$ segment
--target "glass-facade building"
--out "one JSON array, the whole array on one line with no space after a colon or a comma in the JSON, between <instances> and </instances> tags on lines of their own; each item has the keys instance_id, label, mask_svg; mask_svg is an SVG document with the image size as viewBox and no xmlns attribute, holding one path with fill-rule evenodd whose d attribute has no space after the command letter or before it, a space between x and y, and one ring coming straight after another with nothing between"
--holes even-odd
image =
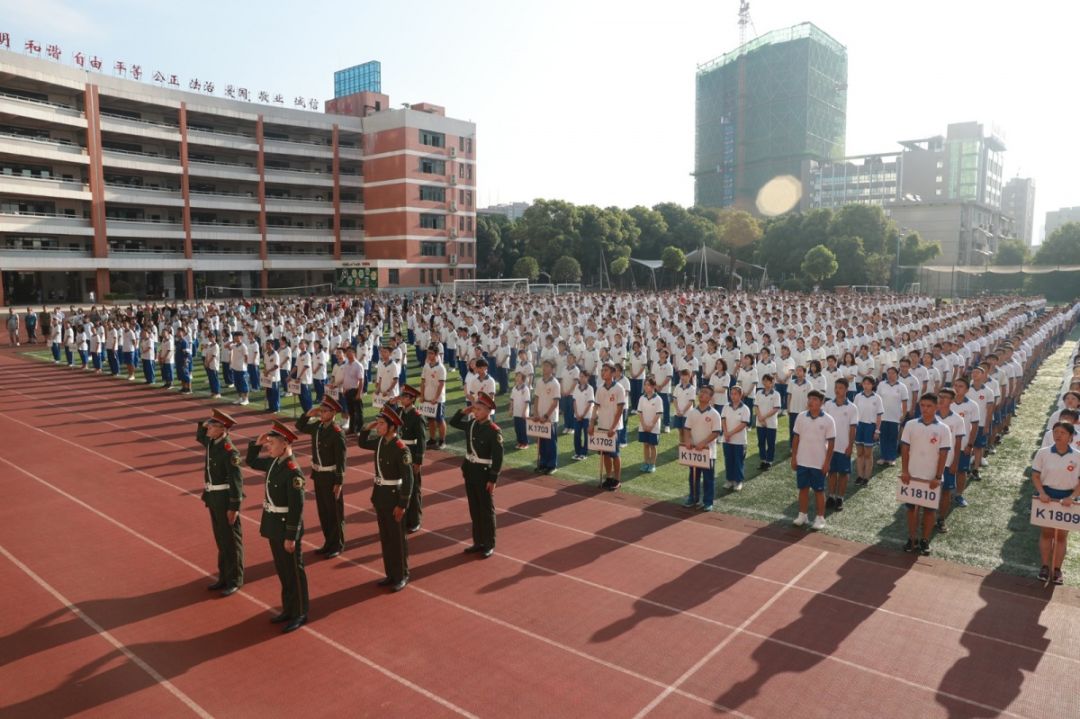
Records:
<instances>
[{"instance_id":1,"label":"glass-facade building","mask_svg":"<svg viewBox=\"0 0 1080 719\"><path fill-rule=\"evenodd\" d=\"M334 72L334 97L338 98L362 92L368 92L381 93L381 63L377 61L371 61Z\"/></svg>"},{"instance_id":2,"label":"glass-facade building","mask_svg":"<svg viewBox=\"0 0 1080 719\"><path fill-rule=\"evenodd\" d=\"M811 23L802 24L767 33L697 68L696 87L695 202L699 206L720 207L735 205L752 207L758 190L777 175L793 175L807 187L810 163L843 159L846 128L847 48Z\"/></svg>"}]
</instances>

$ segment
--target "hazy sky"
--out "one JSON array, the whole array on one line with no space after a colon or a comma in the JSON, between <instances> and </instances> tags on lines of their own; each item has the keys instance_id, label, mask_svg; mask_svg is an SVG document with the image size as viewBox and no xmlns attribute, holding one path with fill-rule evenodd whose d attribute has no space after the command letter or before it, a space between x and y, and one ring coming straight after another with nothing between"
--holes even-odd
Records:
<instances>
[{"instance_id":1,"label":"hazy sky","mask_svg":"<svg viewBox=\"0 0 1080 719\"><path fill-rule=\"evenodd\" d=\"M26 40L60 45L66 63L76 50L102 57L107 72L115 60L192 78L239 86L322 99L332 97L332 71L374 58L383 62L383 89L393 103L427 101L446 106L449 114L478 122L479 197L481 204L547 197L586 203L627 206L673 200L688 205L692 200L695 66L737 46L737 0L651 2L594 0L407 2L188 1L181 4L147 0L0 0L0 32L10 32L13 50L21 51ZM897 140L944 133L948 122L978 120L1000 126L1006 140L1005 176L1032 176L1036 182L1036 239L1048 209L1080 204L1080 144L1077 140L1076 46L1080 4L1068 2L1005 2L997 0L910 0L905 3L844 0L755 0L750 11L758 34L810 20L848 47L849 57L847 153L895 151Z\"/></svg>"}]
</instances>

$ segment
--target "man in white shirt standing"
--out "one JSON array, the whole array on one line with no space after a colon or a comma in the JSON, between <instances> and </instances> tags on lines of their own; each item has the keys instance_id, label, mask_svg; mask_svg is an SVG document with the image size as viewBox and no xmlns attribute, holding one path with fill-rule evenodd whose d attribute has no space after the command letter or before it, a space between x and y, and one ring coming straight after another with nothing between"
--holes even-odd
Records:
<instances>
[{"instance_id":1,"label":"man in white shirt standing","mask_svg":"<svg viewBox=\"0 0 1080 719\"><path fill-rule=\"evenodd\" d=\"M589 428L590 437L599 431L616 440L612 450L601 453L604 479L601 484L601 488L611 491L617 490L621 484L621 467L620 448L617 439L618 432L622 427L623 416L627 399L624 389L614 381L614 365L605 362L601 370L601 384L597 387L594 416Z\"/></svg>"},{"instance_id":2,"label":"man in white shirt standing","mask_svg":"<svg viewBox=\"0 0 1080 719\"><path fill-rule=\"evenodd\" d=\"M557 448L559 412L561 397L561 387L559 382L554 376L554 362L546 359L542 364L542 378L535 389L533 421L551 422L551 435L549 439L540 438L538 442L538 458L535 472L545 474L552 474L557 470L558 462Z\"/></svg>"},{"instance_id":3,"label":"man in white shirt standing","mask_svg":"<svg viewBox=\"0 0 1080 719\"><path fill-rule=\"evenodd\" d=\"M836 435L828 475L828 496L826 502L826 509L843 510L847 484L851 470L851 454L854 447L856 431L859 420L859 414L855 404L848 399L849 384L847 378L841 377L834 382L835 394L834 399L826 401L822 410L834 420Z\"/></svg>"},{"instance_id":4,"label":"man in white shirt standing","mask_svg":"<svg viewBox=\"0 0 1080 719\"><path fill-rule=\"evenodd\" d=\"M312 398L313 360L311 352L309 352L306 340L302 339L298 343L298 351L292 371L292 377L300 382L300 388L299 401L304 413L309 412L313 406Z\"/></svg>"},{"instance_id":5,"label":"man in white shirt standing","mask_svg":"<svg viewBox=\"0 0 1080 719\"><path fill-rule=\"evenodd\" d=\"M808 409L796 416L791 461L791 467L796 473L797 487L799 491L799 513L794 522L795 526L804 526L808 523L809 491L814 489L817 514L812 526L817 530L825 528L825 479L830 468L836 437L836 426L832 418L822 411L823 393L812 389L807 396Z\"/></svg>"},{"instance_id":6,"label":"man in white shirt standing","mask_svg":"<svg viewBox=\"0 0 1080 719\"><path fill-rule=\"evenodd\" d=\"M428 419L429 447L445 448L446 427L445 412L446 390L445 392L446 370L438 345L433 344L428 347L425 365L421 374L421 395L424 403L437 403L436 415Z\"/></svg>"},{"instance_id":7,"label":"man in white shirt standing","mask_svg":"<svg viewBox=\"0 0 1080 719\"><path fill-rule=\"evenodd\" d=\"M246 362L247 354L247 349L245 345L242 332L234 332L232 342L230 346L230 365L232 373L232 380L238 396L236 403L243 406L248 405L248 382L249 376Z\"/></svg>"},{"instance_id":8,"label":"man in white shirt standing","mask_svg":"<svg viewBox=\"0 0 1080 719\"><path fill-rule=\"evenodd\" d=\"M345 407L348 417L342 428L358 434L363 425L363 397L365 389L365 367L357 358L356 349L350 345L345 346L345 362L342 367L341 380L341 396L345 398Z\"/></svg>"},{"instance_id":9,"label":"man in white shirt standing","mask_svg":"<svg viewBox=\"0 0 1080 719\"><path fill-rule=\"evenodd\" d=\"M688 467L689 492L684 507L701 506L704 511L712 511L715 494L715 477L716 443L721 434L721 416L712 406L713 389L706 385L698 389L697 404L687 412L685 426L680 431L680 444L685 448L709 453L709 468Z\"/></svg>"},{"instance_id":10,"label":"man in white shirt standing","mask_svg":"<svg viewBox=\"0 0 1080 719\"><path fill-rule=\"evenodd\" d=\"M906 485L918 481L928 484L929 488L936 490L941 485L945 468L953 442L950 430L936 415L938 401L935 393L922 394L919 402L920 416L906 424L902 433L901 446L902 471L900 480ZM930 554L929 537L935 522L936 510L923 507L922 535L919 534L918 505L907 504L907 517L909 538L904 547L905 552L916 552L926 556Z\"/></svg>"}]
</instances>

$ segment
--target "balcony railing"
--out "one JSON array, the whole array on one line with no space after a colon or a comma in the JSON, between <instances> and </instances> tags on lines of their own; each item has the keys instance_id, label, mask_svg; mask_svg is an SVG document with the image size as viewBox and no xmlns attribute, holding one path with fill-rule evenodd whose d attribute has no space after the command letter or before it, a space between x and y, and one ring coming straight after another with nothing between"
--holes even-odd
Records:
<instances>
[{"instance_id":1,"label":"balcony railing","mask_svg":"<svg viewBox=\"0 0 1080 719\"><path fill-rule=\"evenodd\" d=\"M53 108L67 110L82 115L82 111L78 108L64 104L41 100L8 93L0 92L0 98L12 99L15 100Z\"/></svg>"},{"instance_id":2,"label":"balcony railing","mask_svg":"<svg viewBox=\"0 0 1080 719\"><path fill-rule=\"evenodd\" d=\"M179 125L169 123L152 121L139 118L134 118L123 115L105 112L100 112L101 117L157 127L164 128L171 130L179 130Z\"/></svg>"},{"instance_id":3,"label":"balcony railing","mask_svg":"<svg viewBox=\"0 0 1080 719\"><path fill-rule=\"evenodd\" d=\"M74 147L79 149L85 151L85 147L75 142L58 138L48 138L24 135L16 133L0 132L0 137L46 144L59 145L67 147Z\"/></svg>"}]
</instances>

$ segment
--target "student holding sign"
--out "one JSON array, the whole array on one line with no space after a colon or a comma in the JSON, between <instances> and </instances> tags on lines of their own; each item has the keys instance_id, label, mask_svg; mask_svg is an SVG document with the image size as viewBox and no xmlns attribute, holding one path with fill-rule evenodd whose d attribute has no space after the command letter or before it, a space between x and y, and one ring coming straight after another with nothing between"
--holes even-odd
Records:
<instances>
[{"instance_id":1,"label":"student holding sign","mask_svg":"<svg viewBox=\"0 0 1080 719\"><path fill-rule=\"evenodd\" d=\"M1058 502L1064 508L1072 507L1080 492L1080 453L1071 446L1076 431L1074 426L1066 422L1058 422L1053 428L1054 445L1037 451L1032 463L1032 480L1036 488L1039 501L1044 504ZM1040 551L1042 563L1038 579L1046 582L1053 566L1053 583L1060 586L1064 581L1060 565L1066 554L1068 534L1066 530L1043 526L1040 532Z\"/></svg>"},{"instance_id":2,"label":"student holding sign","mask_svg":"<svg viewBox=\"0 0 1080 719\"><path fill-rule=\"evenodd\" d=\"M919 403L920 416L906 424L901 437L901 453L902 465L901 482L904 487L911 487L913 480L926 487L917 486L914 491L920 496L911 498L926 499L928 503L924 505L906 501L909 538L904 547L905 552L917 552L925 556L930 554L930 534L935 522L936 509L939 499L937 495L954 442L948 426L936 417L938 398L934 393L922 394ZM922 537L919 534L918 509L923 506Z\"/></svg>"},{"instance_id":3,"label":"student holding sign","mask_svg":"<svg viewBox=\"0 0 1080 719\"><path fill-rule=\"evenodd\" d=\"M689 494L683 506L687 507L699 506L705 511L712 511L715 494L715 474L716 442L721 433L721 416L712 406L713 389L707 385L698 389L697 404L687 412L685 426L680 431L680 447L697 453L706 452L708 457L707 466L703 467L693 464L688 467Z\"/></svg>"},{"instance_id":4,"label":"student holding sign","mask_svg":"<svg viewBox=\"0 0 1080 719\"><path fill-rule=\"evenodd\" d=\"M423 403L429 406L434 403L436 409L435 414L428 417L428 447L445 448L446 424L445 417L446 385L446 371L438 345L433 344L428 347L426 355L426 362L421 374L421 392Z\"/></svg>"},{"instance_id":5,"label":"student holding sign","mask_svg":"<svg viewBox=\"0 0 1080 719\"><path fill-rule=\"evenodd\" d=\"M617 435L622 426L623 416L627 397L622 387L614 381L614 366L606 362L601 369L602 384L596 389L595 411L588 430L590 438L599 433L612 441L610 448L601 452L604 478L601 485L604 490L615 491L621 484L621 462Z\"/></svg>"}]
</instances>

